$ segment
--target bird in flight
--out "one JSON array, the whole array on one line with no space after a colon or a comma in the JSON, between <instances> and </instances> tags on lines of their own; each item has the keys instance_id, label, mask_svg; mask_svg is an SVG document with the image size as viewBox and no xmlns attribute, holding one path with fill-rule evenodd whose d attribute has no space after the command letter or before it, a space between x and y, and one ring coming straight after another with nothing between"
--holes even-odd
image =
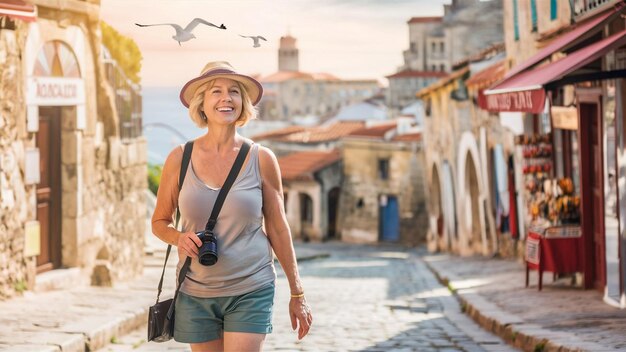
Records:
<instances>
[{"instance_id":1,"label":"bird in flight","mask_svg":"<svg viewBox=\"0 0 626 352\"><path fill-rule=\"evenodd\" d=\"M176 30L176 34L172 38L179 43L180 46L182 41L183 42L196 38L192 32L195 27L199 24L203 24L221 29L226 29L223 23L219 26L213 24L203 19L199 18L195 18L183 29L180 25L172 23L150 24L141 24L135 23L136 25L141 27L158 26L167 25L171 26Z\"/></svg>"},{"instance_id":2,"label":"bird in flight","mask_svg":"<svg viewBox=\"0 0 626 352\"><path fill-rule=\"evenodd\" d=\"M250 38L252 39L254 44L253 47L255 48L260 47L260 40L267 41L264 37L260 36L246 36L240 35L241 37L246 38Z\"/></svg>"}]
</instances>

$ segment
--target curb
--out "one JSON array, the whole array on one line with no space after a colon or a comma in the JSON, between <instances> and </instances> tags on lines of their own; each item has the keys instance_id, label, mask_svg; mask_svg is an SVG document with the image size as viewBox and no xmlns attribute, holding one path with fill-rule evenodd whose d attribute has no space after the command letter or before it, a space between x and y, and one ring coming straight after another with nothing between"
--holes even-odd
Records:
<instances>
[{"instance_id":1,"label":"curb","mask_svg":"<svg viewBox=\"0 0 626 352\"><path fill-rule=\"evenodd\" d=\"M514 315L504 312L495 305L476 293L464 292L453 287L450 279L445 273L441 273L426 260L422 260L442 285L446 286L459 301L461 306L461 310L470 317L484 329L498 336L511 346L527 351L540 352L569 352L592 351L607 351L606 347L593 343L582 341L572 334L547 331L538 325L529 323Z\"/></svg>"}]
</instances>

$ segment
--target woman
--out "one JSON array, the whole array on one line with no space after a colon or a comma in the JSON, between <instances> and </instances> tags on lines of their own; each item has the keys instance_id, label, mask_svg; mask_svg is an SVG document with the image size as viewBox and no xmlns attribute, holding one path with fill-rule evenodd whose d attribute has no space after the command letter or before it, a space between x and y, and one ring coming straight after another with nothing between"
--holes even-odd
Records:
<instances>
[{"instance_id":1,"label":"woman","mask_svg":"<svg viewBox=\"0 0 626 352\"><path fill-rule=\"evenodd\" d=\"M260 101L264 89L254 78L237 73L227 62L213 62L206 65L200 76L189 81L183 88L180 95L182 103L188 108L191 119L201 128L207 129L207 133L195 140L191 158L180 194L178 190L178 178L184 149L177 147L169 154L164 165L152 223L153 233L163 241L178 247L179 271L187 256L192 258L192 264L180 290L175 309L175 341L191 343L191 351L260 351L266 335L272 331L271 317L276 276L273 263L272 248L287 277L291 292L289 311L293 330L298 329L298 338L302 339L308 332L313 319L300 280L290 232L285 215L280 171L275 155L268 149L248 141L252 146L237 178L226 198L215 227L219 260L213 266L203 266L198 261L198 248L202 243L195 233L204 229L220 188L223 184L245 139L237 133L236 127L245 125L256 114L254 106ZM173 228L172 217L178 205L181 215L182 233Z\"/></svg>"}]
</instances>

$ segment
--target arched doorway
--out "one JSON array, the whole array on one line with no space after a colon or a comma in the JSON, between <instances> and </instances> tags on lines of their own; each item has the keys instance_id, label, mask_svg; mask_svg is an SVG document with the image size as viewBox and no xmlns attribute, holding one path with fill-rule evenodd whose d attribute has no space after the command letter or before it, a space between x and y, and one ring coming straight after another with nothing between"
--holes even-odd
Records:
<instances>
[{"instance_id":1,"label":"arched doorway","mask_svg":"<svg viewBox=\"0 0 626 352\"><path fill-rule=\"evenodd\" d=\"M335 239L337 236L337 217L339 201L340 191L340 187L334 187L329 191L328 196L328 220L327 235L327 239Z\"/></svg>"},{"instance_id":2,"label":"arched doorway","mask_svg":"<svg viewBox=\"0 0 626 352\"><path fill-rule=\"evenodd\" d=\"M442 209L445 215L444 218L445 222L444 223L446 243L445 245L449 248L458 242L457 220L456 207L456 193L454 183L455 185L452 168L446 159L442 164L442 191L441 195L442 203Z\"/></svg>"},{"instance_id":3,"label":"arched doorway","mask_svg":"<svg viewBox=\"0 0 626 352\"><path fill-rule=\"evenodd\" d=\"M313 226L313 200L308 194L304 193L299 193L300 212L300 216L301 232L300 236L303 241L309 241L311 237L311 233Z\"/></svg>"},{"instance_id":4,"label":"arched doorway","mask_svg":"<svg viewBox=\"0 0 626 352\"><path fill-rule=\"evenodd\" d=\"M475 254L482 253L482 234L480 222L480 213L479 209L480 205L479 196L479 187L476 166L470 152L468 152L466 156L465 183L465 219L467 233L467 243L470 250Z\"/></svg>"},{"instance_id":5,"label":"arched doorway","mask_svg":"<svg viewBox=\"0 0 626 352\"><path fill-rule=\"evenodd\" d=\"M37 220L40 226L40 253L37 257L37 272L43 272L61 267L63 263L62 253L64 208L62 203L66 198L61 196L62 180L69 179L63 166L77 164L79 160L61 160L64 139L61 133L66 133L62 126L72 126L76 129L82 129L85 124L84 104L85 100L85 91L78 60L71 47L60 40L53 40L44 43L35 58L27 84L28 131L36 133L36 146L39 153L40 179L37 185Z\"/></svg>"},{"instance_id":6,"label":"arched doorway","mask_svg":"<svg viewBox=\"0 0 626 352\"><path fill-rule=\"evenodd\" d=\"M432 234L430 238L429 248L432 250L443 250L448 248L447 244L448 240L445 236L445 217L442 206L442 193L440 175L437 166L433 164L431 174L429 202L430 224L430 231Z\"/></svg>"}]
</instances>

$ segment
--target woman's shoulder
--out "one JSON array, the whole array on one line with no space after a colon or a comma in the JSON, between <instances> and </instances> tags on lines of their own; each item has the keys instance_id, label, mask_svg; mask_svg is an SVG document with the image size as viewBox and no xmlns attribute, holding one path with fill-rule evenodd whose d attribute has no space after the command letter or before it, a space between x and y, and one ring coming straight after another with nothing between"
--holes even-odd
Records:
<instances>
[{"instance_id":1,"label":"woman's shoulder","mask_svg":"<svg viewBox=\"0 0 626 352\"><path fill-rule=\"evenodd\" d=\"M276 157L273 151L269 148L265 146L258 144L257 143L259 159L262 163L263 161L270 162L271 162L276 159Z\"/></svg>"},{"instance_id":2,"label":"woman's shoulder","mask_svg":"<svg viewBox=\"0 0 626 352\"><path fill-rule=\"evenodd\" d=\"M176 174L179 172L183 157L184 149L184 144L180 144L182 145L178 145L171 150L166 159L164 164L162 173L165 174L170 174L168 173Z\"/></svg>"}]
</instances>

